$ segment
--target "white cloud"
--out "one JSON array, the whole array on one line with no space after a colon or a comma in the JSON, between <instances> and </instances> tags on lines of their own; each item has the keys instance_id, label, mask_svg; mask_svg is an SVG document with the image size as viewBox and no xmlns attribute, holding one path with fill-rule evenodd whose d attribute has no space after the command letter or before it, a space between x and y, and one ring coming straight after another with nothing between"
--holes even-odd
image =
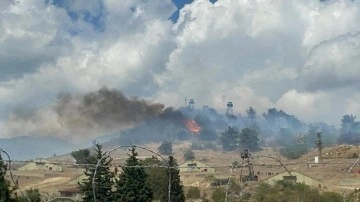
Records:
<instances>
[{"instance_id":1,"label":"white cloud","mask_svg":"<svg viewBox=\"0 0 360 202\"><path fill-rule=\"evenodd\" d=\"M321 93L307 93L299 92L296 90L292 89L287 92L277 101L276 106L291 114L296 114L297 116L307 120L316 121L321 121L316 119L320 118L319 117L318 110L322 108L330 111L331 109L326 101L328 98L327 96Z\"/></svg>"},{"instance_id":2,"label":"white cloud","mask_svg":"<svg viewBox=\"0 0 360 202\"><path fill-rule=\"evenodd\" d=\"M285 1L259 0L250 1L220 0L213 4L205 0L197 0L181 9L178 23L172 24L168 18L174 10L171 1L155 0L149 1L119 0L68 1L73 3L61 7L34 0L20 0L15 2L7 1L0 2L0 103L3 122L10 116L12 108L24 105L47 108L61 91L82 93L94 90L106 85L110 88L117 88L132 96L137 95L163 102L167 105L182 106L185 97L194 97L199 105L208 104L223 110L227 101L233 101L237 112L242 112L251 105L260 113L273 105L306 120L322 120L336 123L345 112L358 111L356 95L360 77L358 69L360 51L359 47L360 15L358 1L338 0L324 2L309 0L302 1L294 0ZM10 127L8 134L15 134L15 127ZM86 18L86 14L96 21L99 25ZM72 11L77 17L69 16ZM333 105L337 106L337 110L332 110Z\"/></svg>"}]
</instances>

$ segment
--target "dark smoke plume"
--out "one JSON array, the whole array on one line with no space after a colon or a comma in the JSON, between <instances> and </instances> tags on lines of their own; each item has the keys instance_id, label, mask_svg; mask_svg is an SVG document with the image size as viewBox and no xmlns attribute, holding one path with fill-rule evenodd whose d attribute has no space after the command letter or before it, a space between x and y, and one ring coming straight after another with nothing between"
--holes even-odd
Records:
<instances>
[{"instance_id":1,"label":"dark smoke plume","mask_svg":"<svg viewBox=\"0 0 360 202\"><path fill-rule=\"evenodd\" d=\"M57 104L55 110L60 120L64 119L65 123L70 126L78 121L82 122L81 126L89 126L94 125L106 128L116 125L122 125L135 124L157 116L162 112L164 105L157 103L153 104L137 98L127 98L119 91L114 89L110 90L104 87L97 91L86 94L79 102L70 95L66 94L60 96ZM73 120L75 116L77 120ZM74 117L74 112L76 113Z\"/></svg>"},{"instance_id":2,"label":"dark smoke plume","mask_svg":"<svg viewBox=\"0 0 360 202\"><path fill-rule=\"evenodd\" d=\"M158 103L151 103L145 100L136 97L132 98L128 98L122 94L119 90L103 87L100 90L82 95L73 95L68 93L64 93L59 95L56 103L52 107L46 106L42 108L34 109L17 108L10 114L8 120L4 123L6 136L33 135L31 136L47 135L79 140L86 136L87 138L102 135L111 132L133 127L137 124L159 116L163 111L165 105Z\"/></svg>"}]
</instances>

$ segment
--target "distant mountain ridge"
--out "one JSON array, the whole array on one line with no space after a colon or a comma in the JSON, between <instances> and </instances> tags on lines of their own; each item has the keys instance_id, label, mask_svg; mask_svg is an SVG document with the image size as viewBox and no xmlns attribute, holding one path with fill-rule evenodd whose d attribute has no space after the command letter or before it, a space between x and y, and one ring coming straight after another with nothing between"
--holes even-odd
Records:
<instances>
[{"instance_id":1,"label":"distant mountain ridge","mask_svg":"<svg viewBox=\"0 0 360 202\"><path fill-rule=\"evenodd\" d=\"M105 135L94 138L85 139L82 143L73 143L60 138L49 136L36 137L30 136L21 136L9 138L0 138L0 148L7 152L10 156L12 160L29 160L37 158L46 158L54 156L54 154L58 155L67 154L73 151L85 148L91 147L94 142L101 143L107 142L111 142L119 136L119 133L114 133Z\"/></svg>"},{"instance_id":2,"label":"distant mountain ridge","mask_svg":"<svg viewBox=\"0 0 360 202\"><path fill-rule=\"evenodd\" d=\"M53 156L54 154L58 155L68 153L74 150L76 147L75 145L69 142L59 138L47 136L43 137L19 136L20 137L6 138L0 138L0 148L7 152L10 156L12 160L28 160L36 158L45 158ZM5 159L3 155L1 156Z\"/></svg>"}]
</instances>

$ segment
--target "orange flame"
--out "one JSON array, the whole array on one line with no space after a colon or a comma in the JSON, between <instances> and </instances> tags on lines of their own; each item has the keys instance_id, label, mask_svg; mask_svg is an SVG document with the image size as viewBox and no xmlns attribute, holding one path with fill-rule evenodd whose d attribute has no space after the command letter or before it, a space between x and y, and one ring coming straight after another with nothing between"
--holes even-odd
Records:
<instances>
[{"instance_id":1,"label":"orange flame","mask_svg":"<svg viewBox=\"0 0 360 202\"><path fill-rule=\"evenodd\" d=\"M201 129L201 127L193 120L185 120L185 125L189 131L193 133L194 134L199 134Z\"/></svg>"}]
</instances>

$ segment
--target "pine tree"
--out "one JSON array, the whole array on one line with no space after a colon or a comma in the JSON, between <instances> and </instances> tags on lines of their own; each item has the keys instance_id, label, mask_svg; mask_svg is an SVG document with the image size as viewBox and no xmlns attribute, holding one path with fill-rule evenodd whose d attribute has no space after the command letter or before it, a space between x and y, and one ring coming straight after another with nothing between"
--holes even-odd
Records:
<instances>
[{"instance_id":1,"label":"pine tree","mask_svg":"<svg viewBox=\"0 0 360 202\"><path fill-rule=\"evenodd\" d=\"M135 151L135 147L130 148L131 153L126 161L126 166L123 167L123 172L119 175L119 179L117 180L116 185L117 190L115 194L115 201L122 202L148 202L152 201L153 195L151 188L147 182L147 175L144 168L139 166L139 162L136 156L138 155Z\"/></svg>"},{"instance_id":2,"label":"pine tree","mask_svg":"<svg viewBox=\"0 0 360 202\"><path fill-rule=\"evenodd\" d=\"M114 179L115 173L110 170L110 166L112 161L112 159L109 155L105 154L106 155L100 162L96 172L95 181L95 187L96 201L102 202L109 201L113 201L112 190L114 183ZM88 177L79 183L79 187L84 196L83 195L83 200L89 202L94 201L93 188L92 183L94 178L95 166L99 160L103 157L104 153L102 151L102 147L100 144L96 144L94 149L96 154L90 156L87 160L87 164L94 164L86 167L86 171L83 173Z\"/></svg>"},{"instance_id":3,"label":"pine tree","mask_svg":"<svg viewBox=\"0 0 360 202\"><path fill-rule=\"evenodd\" d=\"M7 169L7 167L4 162L1 156L1 149L0 151L0 202L7 202L11 201L10 196L11 195L10 191L10 187L9 183L5 178L6 173Z\"/></svg>"},{"instance_id":4,"label":"pine tree","mask_svg":"<svg viewBox=\"0 0 360 202\"><path fill-rule=\"evenodd\" d=\"M168 161L170 169L170 173L168 170L167 174L167 178L169 178L169 174L170 174L171 184L171 189L170 196L171 202L184 202L185 200L184 192L183 191L183 187L180 182L180 179L179 170L177 167L178 165L176 161L173 156L169 156L169 161ZM163 191L163 196L161 200L163 202L167 202L168 200L168 186L167 189Z\"/></svg>"}]
</instances>

